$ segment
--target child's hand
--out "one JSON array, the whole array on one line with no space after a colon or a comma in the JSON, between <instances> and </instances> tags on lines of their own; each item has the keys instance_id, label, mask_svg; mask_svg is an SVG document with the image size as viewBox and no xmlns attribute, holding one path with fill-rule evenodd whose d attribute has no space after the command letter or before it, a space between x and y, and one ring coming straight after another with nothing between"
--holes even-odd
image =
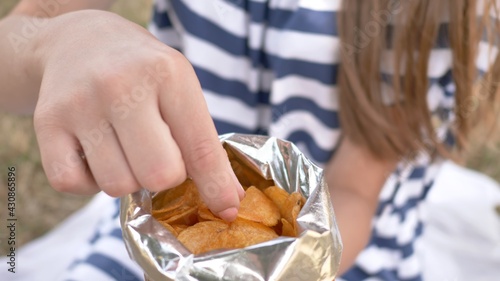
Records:
<instances>
[{"instance_id":1,"label":"child's hand","mask_svg":"<svg viewBox=\"0 0 500 281\"><path fill-rule=\"evenodd\" d=\"M152 191L159 191L179 185L189 174L200 188L201 195L212 211L222 217L231 220L235 217L243 191L232 171L225 153L219 142L216 131L206 106L198 80L190 64L180 53L158 41L144 29L114 14L97 11L81 11L67 14L50 19L48 25L39 35L35 52L39 74L43 76L39 97L34 116L35 126L44 168L51 184L57 190L83 194L92 193L102 190L113 196L123 196L144 187Z\"/></svg>"}]
</instances>

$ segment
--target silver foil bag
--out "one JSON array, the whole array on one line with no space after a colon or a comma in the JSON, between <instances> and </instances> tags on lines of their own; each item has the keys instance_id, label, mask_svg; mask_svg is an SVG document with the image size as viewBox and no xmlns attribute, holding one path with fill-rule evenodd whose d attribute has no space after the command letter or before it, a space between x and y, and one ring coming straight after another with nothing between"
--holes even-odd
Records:
<instances>
[{"instance_id":1,"label":"silver foil bag","mask_svg":"<svg viewBox=\"0 0 500 281\"><path fill-rule=\"evenodd\" d=\"M323 171L304 156L292 143L272 137L236 134L229 134L219 137L228 154L232 167L243 186L264 186L275 185L289 192L300 192L307 200L297 219L300 229L298 238L282 237L241 249L218 250L199 255L193 255L167 230L151 215L153 193L143 190L122 198L120 216L124 240L129 254L143 269L147 279L152 281L169 280L243 280L247 281L260 280L310 281L315 280L333 280L338 270L342 251L342 244Z\"/></svg>"}]
</instances>

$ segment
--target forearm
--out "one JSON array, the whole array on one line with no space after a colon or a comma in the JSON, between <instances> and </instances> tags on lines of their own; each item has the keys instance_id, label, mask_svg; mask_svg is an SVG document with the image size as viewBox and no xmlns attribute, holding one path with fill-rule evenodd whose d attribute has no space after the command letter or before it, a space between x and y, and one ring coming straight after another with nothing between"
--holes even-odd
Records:
<instances>
[{"instance_id":1,"label":"forearm","mask_svg":"<svg viewBox=\"0 0 500 281\"><path fill-rule=\"evenodd\" d=\"M335 156L326 168L326 177L335 211L336 217L339 227L344 247L341 263L340 273L345 272L353 263L358 255L368 243L371 232L371 222L377 208L379 195L382 187L388 175L394 170L397 160L386 160L377 159L365 149L357 146L352 143L346 138L344 138L337 151Z\"/></svg>"},{"instance_id":2,"label":"forearm","mask_svg":"<svg viewBox=\"0 0 500 281\"><path fill-rule=\"evenodd\" d=\"M357 256L366 246L369 240L371 231L371 221L374 215L375 211L377 205L364 199L357 194L346 189L334 189L330 191L335 210L336 219L339 227L344 248L340 268L340 275L352 266Z\"/></svg>"},{"instance_id":3,"label":"forearm","mask_svg":"<svg viewBox=\"0 0 500 281\"><path fill-rule=\"evenodd\" d=\"M0 21L0 38L6 38L0 41L0 92L0 110L27 114L32 113L35 107L40 86L42 73L39 56L38 47L43 41L38 37L45 27L48 25L53 17L72 11L89 8L107 8L114 1L108 0L99 1L95 0L76 1L60 0L45 1L35 0L25 0L20 2L8 16Z\"/></svg>"}]
</instances>

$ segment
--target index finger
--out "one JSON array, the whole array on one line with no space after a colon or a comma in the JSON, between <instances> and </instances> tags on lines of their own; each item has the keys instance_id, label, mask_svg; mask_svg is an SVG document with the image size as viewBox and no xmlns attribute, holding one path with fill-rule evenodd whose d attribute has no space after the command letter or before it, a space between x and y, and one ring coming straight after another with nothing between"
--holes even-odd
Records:
<instances>
[{"instance_id":1,"label":"index finger","mask_svg":"<svg viewBox=\"0 0 500 281\"><path fill-rule=\"evenodd\" d=\"M160 110L163 118L171 129L172 135L180 149L185 163L187 172L191 176L198 187L202 198L213 213L226 220L231 221L235 219L238 211L240 199L244 197L244 192L231 167L227 156L218 138L217 132L206 105L199 82L193 69L184 57L183 57L178 59L182 61L175 64L175 73L169 73L167 81L160 94Z\"/></svg>"}]
</instances>

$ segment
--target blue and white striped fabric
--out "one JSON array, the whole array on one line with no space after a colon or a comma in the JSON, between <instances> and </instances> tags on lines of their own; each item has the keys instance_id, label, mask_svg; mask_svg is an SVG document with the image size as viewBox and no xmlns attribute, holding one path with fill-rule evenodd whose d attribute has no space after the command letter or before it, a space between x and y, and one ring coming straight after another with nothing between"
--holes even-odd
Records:
<instances>
[{"instance_id":1,"label":"blue and white striped fabric","mask_svg":"<svg viewBox=\"0 0 500 281\"><path fill-rule=\"evenodd\" d=\"M339 66L339 53L341 46L336 22L341 0L156 0L150 31L165 43L180 50L191 62L201 82L210 112L214 119L219 134L231 132L267 134L292 141L319 165L325 165L334 153L341 131L338 114L338 92L336 77ZM338 280L397 280L414 281L421 280L421 270L418 258L418 241L424 227L417 209L431 187L440 164L432 162L425 154L413 163L401 164L397 171L388 179L380 196L380 204L373 220L372 237L368 246L359 256L354 266ZM452 143L453 139L449 131L453 119L454 91L451 70L452 57L446 34L446 23L440 29L440 38L431 54L429 77L428 105L434 117L437 133L442 140ZM142 280L138 268L124 260L128 257L113 255L113 246L120 243L118 219L110 219L90 243L91 250L72 266L68 280L90 280L77 272L92 268L92 272L106 277L91 280ZM383 54L388 66L382 66L383 72L390 77L391 50ZM125 273L127 279L119 278L116 273ZM101 248L107 244L107 252Z\"/></svg>"},{"instance_id":2,"label":"blue and white striped fabric","mask_svg":"<svg viewBox=\"0 0 500 281\"><path fill-rule=\"evenodd\" d=\"M180 49L193 65L202 85L209 108L219 133L235 132L267 134L292 140L320 163L326 163L331 156L339 136L339 125L335 84L339 58L337 51L339 44L335 27L335 7L327 1L317 1L320 5L299 7L299 1L211 1L157 1L151 31L167 44ZM315 1L301 1L305 3Z\"/></svg>"}]
</instances>

